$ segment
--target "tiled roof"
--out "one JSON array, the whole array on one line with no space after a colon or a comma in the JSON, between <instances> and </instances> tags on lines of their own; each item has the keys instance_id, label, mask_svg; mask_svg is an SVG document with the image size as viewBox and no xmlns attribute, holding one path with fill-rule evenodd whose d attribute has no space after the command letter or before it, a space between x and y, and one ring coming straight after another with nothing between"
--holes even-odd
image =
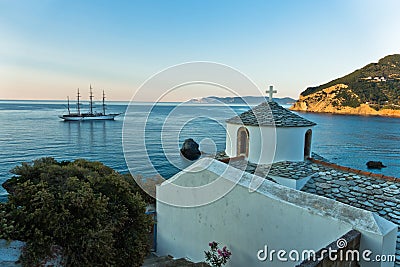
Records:
<instances>
[{"instance_id":1,"label":"tiled roof","mask_svg":"<svg viewBox=\"0 0 400 267\"><path fill-rule=\"evenodd\" d=\"M264 126L287 127L307 127L316 125L315 123L308 120L284 108L275 102L264 102L250 110L243 113L227 120L227 123L244 125L255 126Z\"/></svg>"},{"instance_id":2,"label":"tiled roof","mask_svg":"<svg viewBox=\"0 0 400 267\"><path fill-rule=\"evenodd\" d=\"M323 196L329 198L360 208L377 213L382 217L398 225L400 224L400 183L395 181L391 181L334 169L324 166L313 164L320 167L320 171L315 174L307 183L302 190L303 191ZM400 233L398 233L396 249L396 262L395 266L400 266Z\"/></svg>"},{"instance_id":3,"label":"tiled roof","mask_svg":"<svg viewBox=\"0 0 400 267\"><path fill-rule=\"evenodd\" d=\"M273 181L268 175L277 175L279 172L281 177L297 176L304 177L311 177L301 190L302 191L326 197L355 207L364 209L376 213L380 216L400 226L400 179L393 177L389 177L366 172L348 168L329 163L323 164L318 160L301 162L280 162L269 165L258 165L242 160L237 160L229 163L232 166ZM396 261L395 266L400 266L400 231L397 236L396 255Z\"/></svg>"},{"instance_id":4,"label":"tiled roof","mask_svg":"<svg viewBox=\"0 0 400 267\"><path fill-rule=\"evenodd\" d=\"M271 164L256 164L248 162L242 158L238 160L234 160L228 163L233 167L244 170L247 172L266 178L272 181L271 176L277 176L291 179L296 180L308 177L312 175L319 170L318 168L311 166L311 164L307 162L296 162L284 161Z\"/></svg>"}]
</instances>

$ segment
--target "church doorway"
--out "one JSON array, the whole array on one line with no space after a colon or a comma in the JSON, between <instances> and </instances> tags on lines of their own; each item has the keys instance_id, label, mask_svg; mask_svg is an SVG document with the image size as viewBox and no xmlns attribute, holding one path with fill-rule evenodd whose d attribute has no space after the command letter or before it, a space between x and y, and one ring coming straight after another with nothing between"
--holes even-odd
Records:
<instances>
[{"instance_id":1,"label":"church doorway","mask_svg":"<svg viewBox=\"0 0 400 267\"><path fill-rule=\"evenodd\" d=\"M312 134L312 130L310 129L306 131L305 135L305 139L304 154L304 158L306 159L310 157L311 155L311 146Z\"/></svg>"},{"instance_id":2,"label":"church doorway","mask_svg":"<svg viewBox=\"0 0 400 267\"><path fill-rule=\"evenodd\" d=\"M239 128L237 136L237 156L243 156L248 157L249 145L249 134L248 130L244 127L240 127L242 128Z\"/></svg>"}]
</instances>

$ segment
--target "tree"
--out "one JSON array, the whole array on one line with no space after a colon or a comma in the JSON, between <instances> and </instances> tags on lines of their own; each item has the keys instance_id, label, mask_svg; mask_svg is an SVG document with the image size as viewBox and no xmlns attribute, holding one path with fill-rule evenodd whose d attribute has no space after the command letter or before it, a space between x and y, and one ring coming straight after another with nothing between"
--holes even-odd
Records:
<instances>
[{"instance_id":1,"label":"tree","mask_svg":"<svg viewBox=\"0 0 400 267\"><path fill-rule=\"evenodd\" d=\"M64 266L141 266L148 249L148 232L152 223L150 218L145 213L146 204L142 199L140 189L131 177L120 174L99 162L91 162L81 159L71 162L58 162L52 158L42 158L30 164L24 163L11 171L16 175L3 185L10 194L8 202L0 206L0 218L6 226L13 222L14 227L7 230L5 237L22 240L27 243L21 257L24 266L39 266L54 256L55 248Z\"/></svg>"}]
</instances>

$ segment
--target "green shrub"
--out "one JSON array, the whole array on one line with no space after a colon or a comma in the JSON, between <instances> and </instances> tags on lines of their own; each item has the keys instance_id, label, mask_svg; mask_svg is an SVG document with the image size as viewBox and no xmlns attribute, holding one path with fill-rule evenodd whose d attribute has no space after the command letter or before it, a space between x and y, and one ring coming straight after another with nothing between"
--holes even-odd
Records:
<instances>
[{"instance_id":1,"label":"green shrub","mask_svg":"<svg viewBox=\"0 0 400 267\"><path fill-rule=\"evenodd\" d=\"M140 195L140 189L130 176L122 175L98 162L91 162L81 159L71 162L58 162L51 158L42 158L31 164L24 163L12 170L15 176L6 182L4 186L10 194L8 202L0 206L0 221L8 225L13 221L14 227L8 230L5 236L21 240L27 243L22 255L21 259L24 266L37 266L54 256L54 248L60 248L58 252L65 266L140 266L148 250L148 231L152 224L151 220L145 213L146 204Z\"/></svg>"},{"instance_id":2,"label":"green shrub","mask_svg":"<svg viewBox=\"0 0 400 267\"><path fill-rule=\"evenodd\" d=\"M8 240L13 238L14 228L14 226L15 222L11 219L9 214L8 211L7 205L3 203L0 203L0 239L6 239Z\"/></svg>"}]
</instances>

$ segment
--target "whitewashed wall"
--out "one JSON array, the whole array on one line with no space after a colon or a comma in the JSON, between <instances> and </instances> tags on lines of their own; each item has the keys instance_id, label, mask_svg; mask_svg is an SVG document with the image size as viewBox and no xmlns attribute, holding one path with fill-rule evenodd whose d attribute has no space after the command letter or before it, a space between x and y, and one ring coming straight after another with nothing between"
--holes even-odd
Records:
<instances>
[{"instance_id":1,"label":"whitewashed wall","mask_svg":"<svg viewBox=\"0 0 400 267\"><path fill-rule=\"evenodd\" d=\"M387 255L394 254L395 250L397 231L397 226L390 222L369 212L340 203L333 200L299 191L283 186L265 180L256 192L250 193L248 187L250 180L255 176L245 173L240 181L228 194L211 204L190 208L177 207L157 201L157 210L158 231L157 238L157 254L162 255L171 255L178 258L187 257L194 261L204 261L204 250L208 250L208 243L215 240L223 245L227 245L232 252L232 258L227 266L235 267L248 266L294 266L293 262L262 262L257 259L257 252L266 245L271 249L301 250L308 249L319 250L338 238L350 230L355 229L361 232L361 247L371 249L374 253ZM221 176L231 186L237 175L241 176L242 172L227 165L211 159L202 159L187 169L157 187L157 197L163 199L177 199L182 204L182 198L187 198L187 203L192 203L194 199L202 197L193 193L184 196L177 191L171 191L168 187L172 184L183 186L201 186ZM361 262L362 266L393 266L393 263ZM193 173L190 169L198 170L209 166L204 170ZM229 175L222 174L228 169Z\"/></svg>"},{"instance_id":2,"label":"whitewashed wall","mask_svg":"<svg viewBox=\"0 0 400 267\"><path fill-rule=\"evenodd\" d=\"M261 127L251 126L244 126L249 132L249 152L248 159L250 162L262 164L268 164L272 162L276 162L288 160L289 161L304 161L305 132L309 129L313 127L269 127L265 126ZM238 130L242 125L233 124L227 123L226 151L225 151L228 156L233 157L237 156L237 134Z\"/></svg>"},{"instance_id":3,"label":"whitewashed wall","mask_svg":"<svg viewBox=\"0 0 400 267\"><path fill-rule=\"evenodd\" d=\"M226 126L226 147L225 152L229 157L233 157L237 156L237 135L238 129L242 126L235 124L227 123Z\"/></svg>"},{"instance_id":4,"label":"whitewashed wall","mask_svg":"<svg viewBox=\"0 0 400 267\"><path fill-rule=\"evenodd\" d=\"M276 140L277 138L276 146L276 150L275 154L274 161L275 162L286 160L293 161L303 161L304 159L305 135L307 130L312 129L312 127L277 127L276 130ZM263 127L261 131L269 131L268 127Z\"/></svg>"}]
</instances>

